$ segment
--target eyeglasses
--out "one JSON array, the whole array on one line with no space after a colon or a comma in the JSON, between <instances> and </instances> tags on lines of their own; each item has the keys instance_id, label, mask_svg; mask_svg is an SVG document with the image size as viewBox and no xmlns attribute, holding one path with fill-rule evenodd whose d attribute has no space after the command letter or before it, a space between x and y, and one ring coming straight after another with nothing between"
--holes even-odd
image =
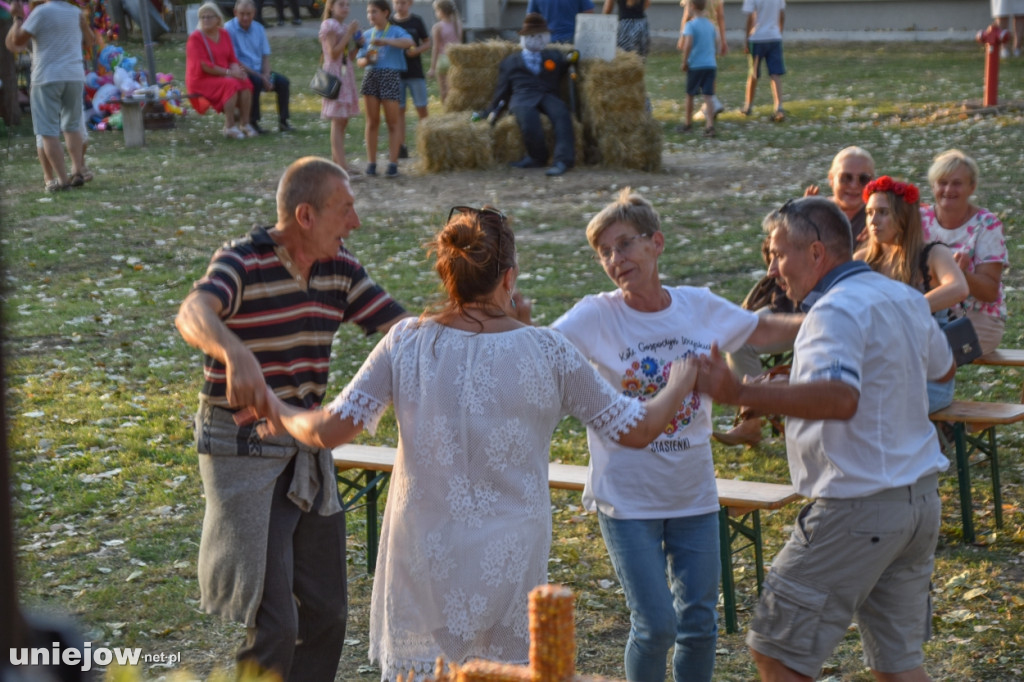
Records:
<instances>
[{"instance_id":1,"label":"eyeglasses","mask_svg":"<svg viewBox=\"0 0 1024 682\"><path fill-rule=\"evenodd\" d=\"M631 237L618 240L615 244L610 247L597 247L591 258L600 263L606 263L611 260L614 254L618 254L624 256L628 256L638 239L648 238L652 235L644 234L637 234Z\"/></svg>"},{"instance_id":2,"label":"eyeglasses","mask_svg":"<svg viewBox=\"0 0 1024 682\"><path fill-rule=\"evenodd\" d=\"M474 216L478 224L482 226L481 216L496 216L500 221L500 225L497 231L496 269L499 276L501 271L501 246L502 228L507 224L507 218L505 214L498 210L490 207L483 207L478 209L470 206L453 206L450 210L448 217L445 224L450 223L453 217L457 214L464 214Z\"/></svg>"},{"instance_id":3,"label":"eyeglasses","mask_svg":"<svg viewBox=\"0 0 1024 682\"><path fill-rule=\"evenodd\" d=\"M776 211L779 215L784 216L791 215L800 218L809 224L814 228L816 236L816 241L822 242L820 227L814 221L803 212L799 210L798 205L794 199L789 199Z\"/></svg>"},{"instance_id":4,"label":"eyeglasses","mask_svg":"<svg viewBox=\"0 0 1024 682\"><path fill-rule=\"evenodd\" d=\"M852 184L856 180L862 186L868 184L873 178L872 174L864 173L856 175L847 172L843 172L839 174L839 179L842 184Z\"/></svg>"}]
</instances>

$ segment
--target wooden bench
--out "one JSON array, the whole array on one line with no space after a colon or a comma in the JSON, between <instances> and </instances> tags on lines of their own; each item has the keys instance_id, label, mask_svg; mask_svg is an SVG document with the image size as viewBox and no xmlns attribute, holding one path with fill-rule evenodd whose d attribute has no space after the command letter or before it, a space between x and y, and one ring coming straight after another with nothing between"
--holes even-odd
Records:
<instances>
[{"instance_id":1,"label":"wooden bench","mask_svg":"<svg viewBox=\"0 0 1024 682\"><path fill-rule=\"evenodd\" d=\"M1024 349L1004 349L1000 348L982 356L971 364L990 366L1024 367ZM1021 402L1024 403L1024 388L1022 388Z\"/></svg>"},{"instance_id":2,"label":"wooden bench","mask_svg":"<svg viewBox=\"0 0 1024 682\"><path fill-rule=\"evenodd\" d=\"M952 424L956 458L956 462L964 541L971 544L976 540L973 522L973 507L969 468L969 456L976 451L984 454L989 458L992 481L995 523L998 529L1003 526L998 454L995 433L996 426L1024 421L1024 405L1019 404L966 401L954 401L949 407L929 414L930 419L935 423L946 422Z\"/></svg>"},{"instance_id":3,"label":"wooden bench","mask_svg":"<svg viewBox=\"0 0 1024 682\"><path fill-rule=\"evenodd\" d=\"M719 519L721 542L722 585L726 628L728 633L737 632L736 600L732 556L748 548L753 548L758 594L764 581L764 566L760 511L778 509L801 498L789 485L722 479L716 479L720 506ZM334 449L333 454L345 511L350 510L365 497L367 570L374 572L378 543L378 502L394 465L396 450L390 447L358 445L347 445ZM549 463L549 488L582 492L586 481L587 466ZM345 500L350 490L352 496Z\"/></svg>"}]
</instances>

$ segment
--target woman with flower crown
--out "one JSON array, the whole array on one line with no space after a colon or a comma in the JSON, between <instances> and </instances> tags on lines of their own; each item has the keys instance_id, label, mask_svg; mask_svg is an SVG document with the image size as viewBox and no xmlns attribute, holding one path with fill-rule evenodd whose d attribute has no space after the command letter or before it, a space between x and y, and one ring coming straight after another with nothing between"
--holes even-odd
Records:
<instances>
[{"instance_id":1,"label":"woman with flower crown","mask_svg":"<svg viewBox=\"0 0 1024 682\"><path fill-rule=\"evenodd\" d=\"M948 309L962 302L968 295L968 285L949 248L942 244L924 244L921 226L920 193L916 185L896 181L886 174L868 183L863 192L868 240L854 257L866 262L873 270L918 289L923 293L933 314L943 322L948 319ZM928 383L929 412L946 407L953 399L953 381L942 383Z\"/></svg>"}]
</instances>

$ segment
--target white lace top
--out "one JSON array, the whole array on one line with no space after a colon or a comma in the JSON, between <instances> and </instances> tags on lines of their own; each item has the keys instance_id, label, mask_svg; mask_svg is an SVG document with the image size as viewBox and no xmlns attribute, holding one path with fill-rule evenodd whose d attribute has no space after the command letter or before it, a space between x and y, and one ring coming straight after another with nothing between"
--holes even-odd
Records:
<instances>
[{"instance_id":1,"label":"white lace top","mask_svg":"<svg viewBox=\"0 0 1024 682\"><path fill-rule=\"evenodd\" d=\"M616 393L568 340L552 330L529 327L501 333L477 334L408 318L398 323L378 345L330 409L373 430L388 404L393 402L399 426L399 444L386 507L371 606L370 659L380 661L384 681L411 670L429 672L438 654L453 662L475 657L526 663L529 653L527 598L529 590L545 581L552 530L547 470L551 434L562 417L570 413L601 434L616 439L644 417L643 404Z\"/></svg>"}]
</instances>

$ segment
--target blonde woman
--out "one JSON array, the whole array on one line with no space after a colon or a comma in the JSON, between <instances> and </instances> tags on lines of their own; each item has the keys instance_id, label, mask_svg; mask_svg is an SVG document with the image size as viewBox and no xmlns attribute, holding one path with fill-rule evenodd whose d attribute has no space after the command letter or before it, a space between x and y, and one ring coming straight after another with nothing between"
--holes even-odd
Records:
<instances>
[{"instance_id":1,"label":"blonde woman","mask_svg":"<svg viewBox=\"0 0 1024 682\"><path fill-rule=\"evenodd\" d=\"M252 102L252 85L244 69L237 58L229 34L224 28L224 18L216 2L207 2L198 9L199 26L188 38L186 48L186 87L189 93L202 96L208 103L198 104L197 113L205 113L205 106L212 106L216 112L223 112L225 119L224 136L230 139L240 139L257 136L256 131L249 125ZM240 116L236 120L236 108ZM237 125L239 118L243 125Z\"/></svg>"}]
</instances>

